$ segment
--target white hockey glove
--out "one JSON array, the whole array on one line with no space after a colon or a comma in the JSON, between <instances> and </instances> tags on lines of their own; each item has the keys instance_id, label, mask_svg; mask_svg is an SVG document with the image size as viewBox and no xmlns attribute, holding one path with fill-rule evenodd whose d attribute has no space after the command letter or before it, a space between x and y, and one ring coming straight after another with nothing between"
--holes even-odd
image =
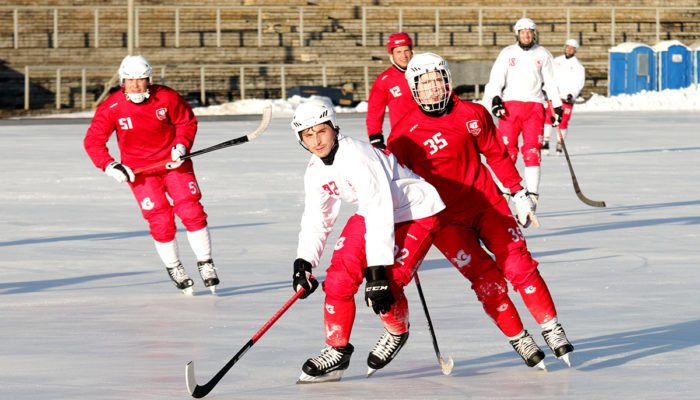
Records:
<instances>
[{"instance_id":1,"label":"white hockey glove","mask_svg":"<svg viewBox=\"0 0 700 400\"><path fill-rule=\"evenodd\" d=\"M527 228L532 223L535 227L539 227L539 223L535 214L536 205L529 194L527 193L526 189L522 189L512 197L516 210L516 217L519 224L525 228Z\"/></svg>"},{"instance_id":2,"label":"white hockey glove","mask_svg":"<svg viewBox=\"0 0 700 400\"><path fill-rule=\"evenodd\" d=\"M135 174L133 173L132 169L127 166L115 161L114 161L105 168L104 172L108 175L114 178L117 182L122 183L127 182L134 182L135 178Z\"/></svg>"},{"instance_id":3,"label":"white hockey glove","mask_svg":"<svg viewBox=\"0 0 700 400\"><path fill-rule=\"evenodd\" d=\"M187 150L185 146L181 144L176 144L171 150L171 158L173 161L166 164L166 169L175 169L182 165L186 161L181 158L187 154Z\"/></svg>"}]
</instances>

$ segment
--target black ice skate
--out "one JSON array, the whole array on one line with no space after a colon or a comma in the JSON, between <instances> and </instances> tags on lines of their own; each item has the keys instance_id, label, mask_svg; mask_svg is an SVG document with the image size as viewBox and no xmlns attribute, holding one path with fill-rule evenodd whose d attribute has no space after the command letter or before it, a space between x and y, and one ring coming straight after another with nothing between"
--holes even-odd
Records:
<instances>
[{"instance_id":1,"label":"black ice skate","mask_svg":"<svg viewBox=\"0 0 700 400\"><path fill-rule=\"evenodd\" d=\"M547 141L544 141L543 145L541 149L541 150L544 155L548 155L549 153L549 141L545 140Z\"/></svg>"},{"instance_id":2,"label":"black ice skate","mask_svg":"<svg viewBox=\"0 0 700 400\"><path fill-rule=\"evenodd\" d=\"M177 288L182 290L184 294L193 295L193 281L187 274L182 264L178 264L176 267L170 268L166 268L167 272Z\"/></svg>"},{"instance_id":3,"label":"black ice skate","mask_svg":"<svg viewBox=\"0 0 700 400\"><path fill-rule=\"evenodd\" d=\"M385 330L384 334L379 339L370 353L367 360L368 368L367 377L370 377L377 370L384 367L393 360L408 339L409 332L399 335L394 335Z\"/></svg>"},{"instance_id":4,"label":"black ice skate","mask_svg":"<svg viewBox=\"0 0 700 400\"><path fill-rule=\"evenodd\" d=\"M205 287L209 288L212 293L215 294L216 288L220 281L219 281L213 261L211 259L206 261L201 261L197 263L198 269L201 277L204 283Z\"/></svg>"},{"instance_id":5,"label":"black ice skate","mask_svg":"<svg viewBox=\"0 0 700 400\"><path fill-rule=\"evenodd\" d=\"M328 346L322 350L321 354L306 361L302 368L302 373L296 383L301 384L328 382L341 380L344 371L348 368L351 356L355 348L349 342L345 347L337 347Z\"/></svg>"},{"instance_id":6,"label":"black ice skate","mask_svg":"<svg viewBox=\"0 0 700 400\"><path fill-rule=\"evenodd\" d=\"M560 156L563 154L563 146L561 142L558 142L556 146L556 153L559 157Z\"/></svg>"},{"instance_id":7,"label":"black ice skate","mask_svg":"<svg viewBox=\"0 0 700 400\"><path fill-rule=\"evenodd\" d=\"M526 331L525 331L523 336L518 339L512 340L510 342L514 349L523 359L528 367L537 367L543 370L547 370L544 361L545 356L543 352L536 343L532 336Z\"/></svg>"},{"instance_id":8,"label":"black ice skate","mask_svg":"<svg viewBox=\"0 0 700 400\"><path fill-rule=\"evenodd\" d=\"M566 363L570 367L572 366L569 357L569 353L573 352L574 347L567 338L561 324L557 323L552 329L543 331L542 334L547 344L558 359L560 359Z\"/></svg>"}]
</instances>

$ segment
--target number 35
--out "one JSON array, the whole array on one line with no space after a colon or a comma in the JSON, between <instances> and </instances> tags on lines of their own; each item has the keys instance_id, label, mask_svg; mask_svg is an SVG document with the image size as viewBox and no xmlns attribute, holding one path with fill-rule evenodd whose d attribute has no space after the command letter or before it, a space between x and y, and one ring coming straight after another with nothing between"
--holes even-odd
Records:
<instances>
[{"instance_id":1,"label":"number 35","mask_svg":"<svg viewBox=\"0 0 700 400\"><path fill-rule=\"evenodd\" d=\"M434 154L441 149L447 146L448 142L442 137L442 133L438 132L429 139L422 143L430 148L430 155Z\"/></svg>"}]
</instances>

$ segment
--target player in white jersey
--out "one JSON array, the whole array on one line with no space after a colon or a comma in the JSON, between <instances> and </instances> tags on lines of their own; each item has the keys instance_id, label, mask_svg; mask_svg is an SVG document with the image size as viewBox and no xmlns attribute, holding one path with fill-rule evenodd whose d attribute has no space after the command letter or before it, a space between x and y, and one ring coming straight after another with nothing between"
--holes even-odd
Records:
<instances>
[{"instance_id":1,"label":"player in white jersey","mask_svg":"<svg viewBox=\"0 0 700 400\"><path fill-rule=\"evenodd\" d=\"M564 50L564 54L555 58L553 63L555 79L563 105L563 113L561 121L558 127L561 137L557 136L557 154L561 154L563 150L561 144L560 138L565 139L575 100L579 95L585 84L585 69L576 56L576 53L580 43L574 39L568 39L565 44ZM549 119L545 118L543 152L548 155L549 147L549 141L552 134L552 125L548 123ZM547 117L552 117L551 109L547 105L546 112Z\"/></svg>"},{"instance_id":2,"label":"player in white jersey","mask_svg":"<svg viewBox=\"0 0 700 400\"><path fill-rule=\"evenodd\" d=\"M499 119L498 125L501 139L505 145L512 160L517 161L519 135L522 133L522 145L519 151L523 154L524 174L527 190L536 203L539 195L540 167L541 159L540 155L545 117L543 88L550 96L556 114L552 120L553 126L558 124L562 114L562 104L554 78L551 53L537 43L536 24L530 18L522 18L516 22L514 29L517 42L504 48L498 56L491 70L489 81L485 88L483 103L491 106L492 114Z\"/></svg>"},{"instance_id":3,"label":"player in white jersey","mask_svg":"<svg viewBox=\"0 0 700 400\"><path fill-rule=\"evenodd\" d=\"M303 366L298 383L311 383L339 380L348 367L353 348L349 341L356 311L354 296L365 278L365 300L384 323L385 331L369 355L367 361L370 374L388 364L396 355L408 338L408 304L403 292L431 245L439 224L436 214L445 208L436 189L411 171L399 164L394 156L365 142L341 135L332 105L320 101L310 101L300 105L295 112L291 125L300 144L312 154L304 176L305 202L293 275L293 290L307 290L302 298L313 292L319 284L310 272L318 265L327 240L337 219L342 201L357 205L357 212L349 218L335 246L323 285L325 294L324 317L326 347L319 356L308 359Z\"/></svg>"}]
</instances>

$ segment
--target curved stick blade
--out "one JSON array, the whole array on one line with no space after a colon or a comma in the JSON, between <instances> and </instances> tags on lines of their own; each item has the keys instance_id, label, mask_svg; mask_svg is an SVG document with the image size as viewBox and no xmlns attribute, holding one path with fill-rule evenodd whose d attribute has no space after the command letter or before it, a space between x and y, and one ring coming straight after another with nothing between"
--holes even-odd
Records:
<instances>
[{"instance_id":1,"label":"curved stick blade","mask_svg":"<svg viewBox=\"0 0 700 400\"><path fill-rule=\"evenodd\" d=\"M187 389L191 396L192 395L193 395L195 391L197 386L194 369L194 365L193 361L191 361L186 364L186 381Z\"/></svg>"},{"instance_id":2,"label":"curved stick blade","mask_svg":"<svg viewBox=\"0 0 700 400\"><path fill-rule=\"evenodd\" d=\"M445 375L450 375L454 366L454 361L452 357L450 356L449 355L447 360L443 359L445 358L440 357L440 364L442 372Z\"/></svg>"}]
</instances>

